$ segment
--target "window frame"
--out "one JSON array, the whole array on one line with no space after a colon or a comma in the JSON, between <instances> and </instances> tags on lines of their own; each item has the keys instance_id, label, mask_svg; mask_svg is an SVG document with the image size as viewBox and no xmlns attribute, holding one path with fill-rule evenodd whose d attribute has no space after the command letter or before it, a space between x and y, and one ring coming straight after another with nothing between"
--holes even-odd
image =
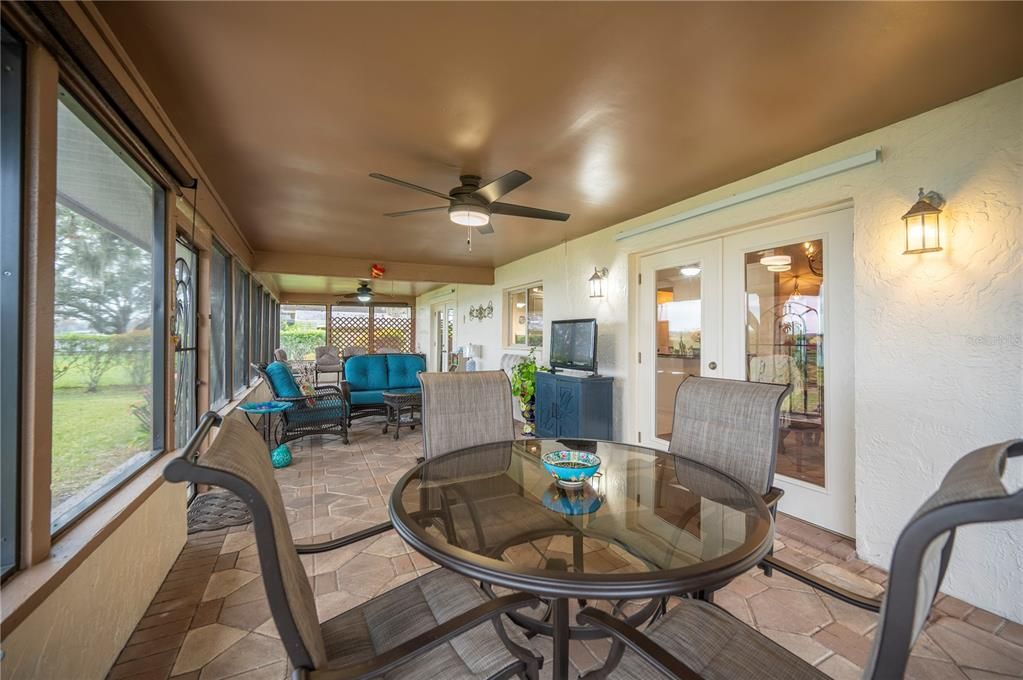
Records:
<instances>
[{"instance_id":1,"label":"window frame","mask_svg":"<svg viewBox=\"0 0 1023 680\"><path fill-rule=\"evenodd\" d=\"M0 372L0 393L6 406L0 413L2 428L0 471L0 491L2 526L0 533L0 579L18 570L21 545L21 443L20 422L22 410L21 397L21 297L23 285L21 267L22 226L23 210L22 195L25 75L26 43L4 24L0 27L4 68L2 73L4 97L0 99L0 139L5 152L0 158L0 171L3 177L0 222L0 241L5 245L0 251L5 284L0 288L0 317L7 332L0 334L0 350L4 367Z\"/></svg>"},{"instance_id":2,"label":"window frame","mask_svg":"<svg viewBox=\"0 0 1023 680\"><path fill-rule=\"evenodd\" d=\"M167 251L168 222L166 209L168 187L135 156L118 135L109 129L90 105L91 97L66 79L61 72L57 85L57 96L53 101L54 110L63 103L104 143L130 168L151 184L153 191L153 205L152 296L151 384L152 440L150 451L138 451L139 461L137 465L112 478L70 507L58 517L54 518L51 495L48 522L51 543L76 525L120 489L130 482L166 452L166 388L167 324L167 280L168 274ZM52 440L48 454L52 466L53 450ZM49 350L49 363L53 363L53 346ZM48 494L53 475L47 482ZM50 417L52 423L52 394ZM59 163L56 154L53 159Z\"/></svg>"},{"instance_id":3,"label":"window frame","mask_svg":"<svg viewBox=\"0 0 1023 680\"><path fill-rule=\"evenodd\" d=\"M503 340L505 349L524 351L535 350L541 353L545 345L547 325L545 319L541 315L541 340L539 345L529 345L530 290L537 288L541 289L541 296L544 286L544 280L540 280L510 288L504 289L502 296L503 310ZM514 343L512 325L510 321L511 297L518 294L525 294L526 302L525 313L526 317L525 334L525 343Z\"/></svg>"}]
</instances>

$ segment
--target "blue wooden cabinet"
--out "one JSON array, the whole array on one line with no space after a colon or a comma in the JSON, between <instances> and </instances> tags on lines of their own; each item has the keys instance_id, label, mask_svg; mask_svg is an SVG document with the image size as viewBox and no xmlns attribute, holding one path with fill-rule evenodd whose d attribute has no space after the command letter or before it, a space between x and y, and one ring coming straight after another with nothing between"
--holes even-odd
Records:
<instances>
[{"instance_id":1,"label":"blue wooden cabinet","mask_svg":"<svg viewBox=\"0 0 1023 680\"><path fill-rule=\"evenodd\" d=\"M582 377L559 373L555 374L538 371L536 375L536 396L535 409L536 437L562 437L600 439L612 439L613 378L596 376Z\"/></svg>"}]
</instances>

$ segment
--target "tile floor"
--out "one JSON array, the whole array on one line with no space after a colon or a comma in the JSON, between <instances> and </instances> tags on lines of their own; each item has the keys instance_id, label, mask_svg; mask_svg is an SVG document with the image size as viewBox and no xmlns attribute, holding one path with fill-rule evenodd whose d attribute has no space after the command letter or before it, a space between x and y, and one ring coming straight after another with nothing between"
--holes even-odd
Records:
<instances>
[{"instance_id":1,"label":"tile floor","mask_svg":"<svg viewBox=\"0 0 1023 680\"><path fill-rule=\"evenodd\" d=\"M285 679L288 667L264 595L252 532L245 526L192 535L108 676L112 678L174 678L178 680ZM380 435L379 425L365 422L354 429L349 447L331 438L311 438L293 444L295 463L277 472L297 541L318 541L341 536L385 520L388 493L421 452L421 436L403 432L399 442ZM718 593L715 602L835 678L858 678L870 648L877 617L821 595L784 575L769 578L754 569ZM949 597L941 597L913 654L907 677L923 680L993 680L1023 676L1023 627ZM322 621L434 568L428 560L413 552L392 532L344 549L305 559ZM783 515L777 524L778 556L849 587L871 595L882 593L886 573L857 559L849 542ZM607 653L609 642L572 642L571 655L575 671L597 667ZM550 659L550 642L534 637L535 647Z\"/></svg>"}]
</instances>

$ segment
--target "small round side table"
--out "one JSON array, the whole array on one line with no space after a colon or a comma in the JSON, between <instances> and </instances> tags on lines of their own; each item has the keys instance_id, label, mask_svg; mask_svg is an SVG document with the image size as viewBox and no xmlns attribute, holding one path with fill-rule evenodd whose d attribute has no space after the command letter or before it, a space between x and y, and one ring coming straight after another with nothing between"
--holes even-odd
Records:
<instances>
[{"instance_id":1,"label":"small round side table","mask_svg":"<svg viewBox=\"0 0 1023 680\"><path fill-rule=\"evenodd\" d=\"M284 468L292 462L292 456L289 447L285 444L281 444L276 432L276 428L272 427L272 420L274 415L279 415L291 407L290 403L277 401L243 403L239 407L245 414L251 425L258 431L258 424L261 416L263 417L264 429L264 438L267 443L270 454L271 462L274 468Z\"/></svg>"}]
</instances>

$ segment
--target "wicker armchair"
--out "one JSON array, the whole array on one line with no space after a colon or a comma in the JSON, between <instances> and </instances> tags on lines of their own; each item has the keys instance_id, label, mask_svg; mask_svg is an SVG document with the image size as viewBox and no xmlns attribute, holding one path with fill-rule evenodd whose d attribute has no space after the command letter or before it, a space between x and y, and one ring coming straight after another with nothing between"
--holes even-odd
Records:
<instances>
[{"instance_id":1,"label":"wicker armchair","mask_svg":"<svg viewBox=\"0 0 1023 680\"><path fill-rule=\"evenodd\" d=\"M273 620L293 670L293 680L344 680L394 678L409 680L492 680L516 676L536 680L542 661L519 630L502 622L502 615L535 604L536 598L527 594L511 594L491 599L467 578L442 568L429 572L323 622L318 620L313 591L299 557L341 549L392 529L390 522L363 529L351 535L315 544L294 544L282 495L266 455L258 455L263 445L255 431L238 420L224 420L211 411L202 418L197 429L179 457L169 463L163 474L168 481L210 484L232 491L247 504L252 514L262 579ZM214 425L220 428L211 446L201 455L197 452Z\"/></svg>"},{"instance_id":2,"label":"wicker armchair","mask_svg":"<svg viewBox=\"0 0 1023 680\"><path fill-rule=\"evenodd\" d=\"M345 445L349 443L348 433L349 403L344 385L316 385L312 394L304 394L300 396L285 396L281 391L281 386L275 382L268 373L266 364L252 364L253 367L263 379L273 395L274 400L293 404L290 409L283 411L279 422L282 429L279 440L282 444L305 436L318 434L339 435ZM294 380L289 369L287 374L293 385Z\"/></svg>"}]
</instances>

